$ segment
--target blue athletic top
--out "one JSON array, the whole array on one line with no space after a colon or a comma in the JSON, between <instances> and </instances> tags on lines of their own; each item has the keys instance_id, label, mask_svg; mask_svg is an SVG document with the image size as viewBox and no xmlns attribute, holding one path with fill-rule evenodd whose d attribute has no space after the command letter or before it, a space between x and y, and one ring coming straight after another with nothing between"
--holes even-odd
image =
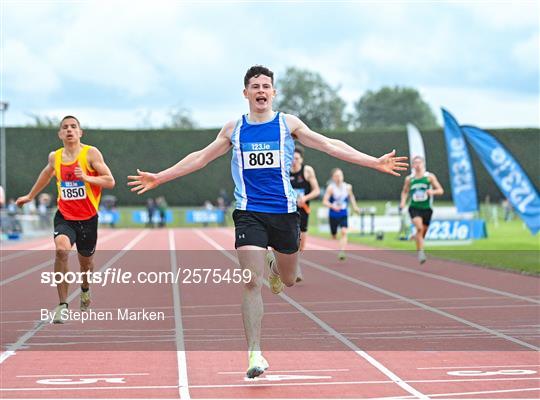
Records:
<instances>
[{"instance_id":1,"label":"blue athletic top","mask_svg":"<svg viewBox=\"0 0 540 400\"><path fill-rule=\"evenodd\" d=\"M328 188L332 187L332 194L329 199L329 202L334 205L337 205L342 210L336 211L331 208L329 210L329 218L340 218L348 216L348 207L349 197L348 188L348 184L344 182L339 186L332 182L331 182Z\"/></svg>"},{"instance_id":2,"label":"blue athletic top","mask_svg":"<svg viewBox=\"0 0 540 400\"><path fill-rule=\"evenodd\" d=\"M290 213L296 211L296 194L290 183L289 175L294 154L294 140L286 123L284 115L278 112L272 120L261 123L249 122L245 115L238 121L231 137L233 148L231 167L232 175L235 185L236 209L243 210L270 213Z\"/></svg>"}]
</instances>

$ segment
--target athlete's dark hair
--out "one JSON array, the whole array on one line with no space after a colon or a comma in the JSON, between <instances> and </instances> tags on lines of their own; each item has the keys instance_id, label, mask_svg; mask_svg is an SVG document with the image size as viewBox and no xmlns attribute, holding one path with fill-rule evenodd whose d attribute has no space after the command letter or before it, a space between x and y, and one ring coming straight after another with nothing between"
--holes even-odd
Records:
<instances>
[{"instance_id":1,"label":"athlete's dark hair","mask_svg":"<svg viewBox=\"0 0 540 400\"><path fill-rule=\"evenodd\" d=\"M249 83L249 80L254 77L258 77L262 75L268 76L271 80L273 86L274 80L274 73L269 69L261 65L257 65L250 67L247 71L244 78L244 86L247 87Z\"/></svg>"},{"instance_id":2,"label":"athlete's dark hair","mask_svg":"<svg viewBox=\"0 0 540 400\"><path fill-rule=\"evenodd\" d=\"M294 151L296 153L300 154L302 157L303 159L304 155L304 148L302 146L298 145L296 145Z\"/></svg>"},{"instance_id":3,"label":"athlete's dark hair","mask_svg":"<svg viewBox=\"0 0 540 400\"><path fill-rule=\"evenodd\" d=\"M81 126L79 121L76 117L71 115L66 115L68 116L64 116L60 122L60 128L62 124L66 119L74 119L76 120L79 127L80 128Z\"/></svg>"}]
</instances>

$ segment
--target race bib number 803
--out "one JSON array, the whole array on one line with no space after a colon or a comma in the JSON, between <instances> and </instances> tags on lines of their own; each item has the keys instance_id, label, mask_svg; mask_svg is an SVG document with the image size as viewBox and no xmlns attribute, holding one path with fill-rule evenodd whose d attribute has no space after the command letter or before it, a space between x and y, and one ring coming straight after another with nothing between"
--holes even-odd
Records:
<instances>
[{"instance_id":1,"label":"race bib number 803","mask_svg":"<svg viewBox=\"0 0 540 400\"><path fill-rule=\"evenodd\" d=\"M273 142L243 143L242 145L243 161L244 169L274 168L280 168L280 159L279 142Z\"/></svg>"},{"instance_id":2,"label":"race bib number 803","mask_svg":"<svg viewBox=\"0 0 540 400\"><path fill-rule=\"evenodd\" d=\"M61 184L61 199L69 201L70 200L76 200L85 199L87 196L86 189L85 185L83 181L62 181Z\"/></svg>"}]
</instances>

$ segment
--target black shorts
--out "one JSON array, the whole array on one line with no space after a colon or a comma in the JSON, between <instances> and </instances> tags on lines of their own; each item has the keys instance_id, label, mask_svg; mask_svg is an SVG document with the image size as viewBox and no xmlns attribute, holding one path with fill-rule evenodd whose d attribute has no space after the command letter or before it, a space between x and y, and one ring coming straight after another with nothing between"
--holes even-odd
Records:
<instances>
[{"instance_id":1,"label":"black shorts","mask_svg":"<svg viewBox=\"0 0 540 400\"><path fill-rule=\"evenodd\" d=\"M54 220L54 236L55 238L60 235L66 235L69 239L72 246L76 243L78 253L85 257L89 257L94 254L97 242L98 220L98 216L96 215L90 219L77 221L73 220L66 220L61 213L57 210Z\"/></svg>"},{"instance_id":2,"label":"black shorts","mask_svg":"<svg viewBox=\"0 0 540 400\"><path fill-rule=\"evenodd\" d=\"M430 223L433 211L432 209L421 209L413 207L409 207L409 214L412 220L416 217L421 217L422 219L423 225L428 226L430 225Z\"/></svg>"},{"instance_id":3,"label":"black shorts","mask_svg":"<svg viewBox=\"0 0 540 400\"><path fill-rule=\"evenodd\" d=\"M297 252L299 248L300 233L299 224L299 213L297 212L282 214L265 213L241 210L236 209L233 213L233 218L235 226L235 248L248 245L251 245L263 248L271 247L278 252L286 254L292 254Z\"/></svg>"},{"instance_id":4,"label":"black shorts","mask_svg":"<svg viewBox=\"0 0 540 400\"><path fill-rule=\"evenodd\" d=\"M347 228L348 226L348 216L342 216L344 217L340 217L334 218L330 217L329 220L330 227L331 233L334 237L337 233L338 227Z\"/></svg>"},{"instance_id":5,"label":"black shorts","mask_svg":"<svg viewBox=\"0 0 540 400\"><path fill-rule=\"evenodd\" d=\"M299 208L298 211L298 212L300 216L300 223L299 221L300 227L300 231L303 232L307 232L308 229L309 215L303 208Z\"/></svg>"}]
</instances>

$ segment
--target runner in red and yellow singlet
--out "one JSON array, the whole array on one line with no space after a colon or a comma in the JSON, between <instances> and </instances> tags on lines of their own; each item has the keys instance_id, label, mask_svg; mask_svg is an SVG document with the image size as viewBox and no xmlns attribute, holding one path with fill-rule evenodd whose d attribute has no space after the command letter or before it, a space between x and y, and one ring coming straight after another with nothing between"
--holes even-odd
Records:
<instances>
[{"instance_id":1,"label":"runner in red and yellow singlet","mask_svg":"<svg viewBox=\"0 0 540 400\"><path fill-rule=\"evenodd\" d=\"M112 189L116 183L99 150L92 146L82 144L80 140L83 134L79 121L74 116L67 116L62 119L58 135L63 143L63 147L49 154L48 163L40 174L31 190L28 194L17 199L17 205L20 206L33 200L49 183L53 175L57 179L58 201L58 210L54 219L54 237L56 252L54 272L64 274L68 272L68 258L70 249L76 244L81 272L93 271L93 255L96 249L98 221L98 211L102 188ZM67 307L68 283L62 282L57 285L59 303L55 311L53 322L58 323L64 322L66 312L62 313ZM90 302L89 282L83 275L83 282L81 286L80 306L82 311L88 310Z\"/></svg>"}]
</instances>

